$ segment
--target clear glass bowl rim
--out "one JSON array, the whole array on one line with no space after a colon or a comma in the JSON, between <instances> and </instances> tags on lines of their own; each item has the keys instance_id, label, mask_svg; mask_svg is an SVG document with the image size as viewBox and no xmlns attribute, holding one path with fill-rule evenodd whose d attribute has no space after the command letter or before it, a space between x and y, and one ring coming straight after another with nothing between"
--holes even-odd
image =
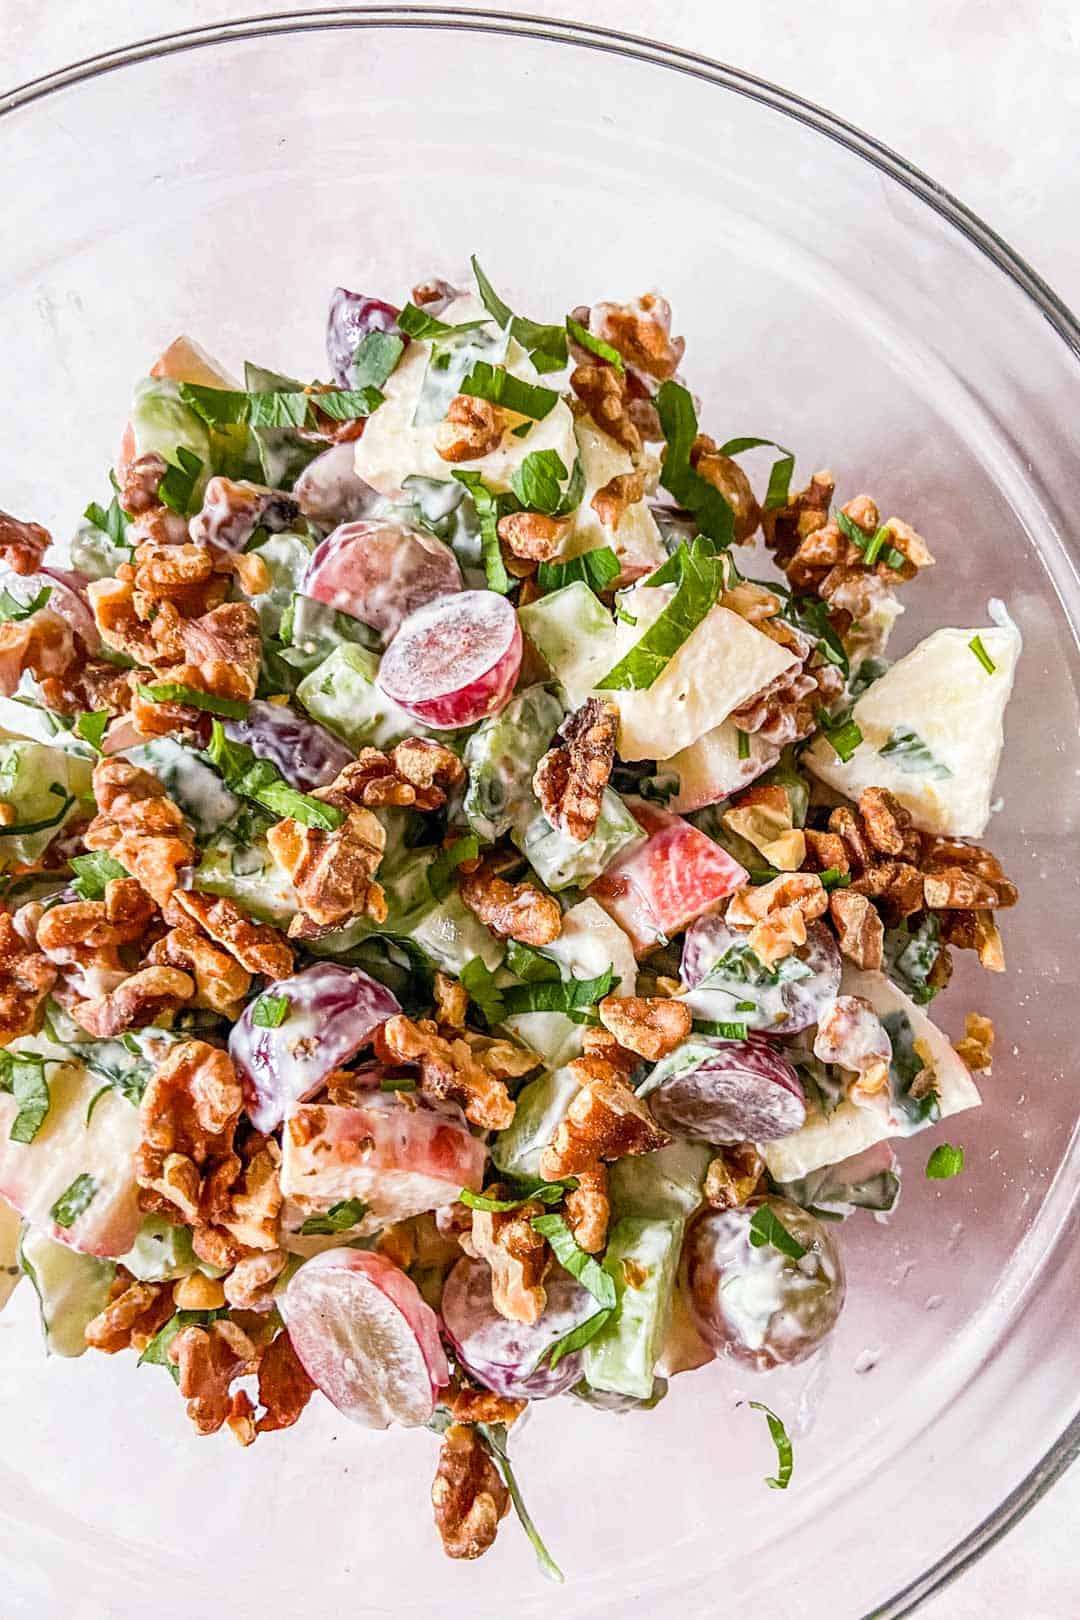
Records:
<instances>
[{"instance_id":1,"label":"clear glass bowl rim","mask_svg":"<svg viewBox=\"0 0 1080 1620\"><path fill-rule=\"evenodd\" d=\"M1037 272L996 231L942 186L891 149L834 114L759 77L689 50L595 25L484 9L418 5L348 7L262 14L143 39L79 61L0 93L0 118L97 76L177 53L254 38L329 30L455 30L517 37L604 52L693 77L766 106L813 129L898 182L968 240L1029 298L1062 341L1080 360L1080 320ZM1026 1515L1080 1455L1080 1415L1078 1411L1040 1461L990 1515L914 1581L865 1616L863 1620L902 1620L967 1569Z\"/></svg>"}]
</instances>

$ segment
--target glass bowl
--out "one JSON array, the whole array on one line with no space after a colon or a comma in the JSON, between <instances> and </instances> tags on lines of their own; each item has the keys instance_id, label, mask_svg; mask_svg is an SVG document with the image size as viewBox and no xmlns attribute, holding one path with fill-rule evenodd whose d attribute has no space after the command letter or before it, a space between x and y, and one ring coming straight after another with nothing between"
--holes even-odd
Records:
<instances>
[{"instance_id":1,"label":"glass bowl","mask_svg":"<svg viewBox=\"0 0 1080 1620\"><path fill-rule=\"evenodd\" d=\"M102 487L134 378L179 330L234 365L246 356L295 375L320 371L326 294L337 282L395 298L430 271L464 279L474 250L508 299L546 319L587 300L662 288L687 339L687 370L714 435L762 434L798 449L800 473L830 464L845 495L866 488L928 536L939 566L907 592L897 651L937 624L983 624L989 595L1006 599L1026 638L990 841L1023 891L1004 928L1011 972L994 979L963 961L939 1014L955 1037L969 1008L994 1016L998 1055L982 1109L949 1125L969 1165L953 1183L925 1181L926 1138L903 1146L905 1197L887 1225L861 1215L842 1228L850 1300L827 1352L806 1370L754 1380L715 1368L679 1378L654 1413L612 1416L567 1400L536 1409L514 1444L528 1502L572 1583L554 1595L512 1522L479 1565L446 1564L430 1521L431 1435L355 1430L319 1401L292 1434L262 1438L253 1453L193 1436L168 1378L125 1357L44 1363L26 1287L3 1317L1 1512L9 1615L190 1616L217 1590L230 1613L513 1615L674 1615L902 1616L1003 1532L1065 1466L1077 1448L1075 1034L1077 1000L1078 594L1070 508L1080 483L1078 325L1054 296L990 231L932 183L844 123L761 82L686 53L570 24L410 7L259 18L153 41L77 66L0 100L6 215L0 303L8 382L0 395L3 505L64 535ZM764 1421L743 1399L762 1399L786 1416L795 1438L795 1479L786 1494L765 1489L774 1461Z\"/></svg>"}]
</instances>

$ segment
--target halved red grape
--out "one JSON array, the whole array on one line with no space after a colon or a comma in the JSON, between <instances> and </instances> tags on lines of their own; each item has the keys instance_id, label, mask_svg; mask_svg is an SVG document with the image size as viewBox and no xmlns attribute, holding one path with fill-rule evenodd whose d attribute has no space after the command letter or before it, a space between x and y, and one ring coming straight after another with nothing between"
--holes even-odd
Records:
<instances>
[{"instance_id":1,"label":"halved red grape","mask_svg":"<svg viewBox=\"0 0 1080 1620\"><path fill-rule=\"evenodd\" d=\"M721 916L710 916L697 920L684 937L680 977L691 990L686 999L697 1016L714 1021L740 1021L752 1029L787 1035L817 1024L820 1009L836 995L840 983L841 957L834 933L820 921L809 924L806 945L769 968L760 963L748 947L745 934L730 928Z\"/></svg>"},{"instance_id":2,"label":"halved red grape","mask_svg":"<svg viewBox=\"0 0 1080 1620\"><path fill-rule=\"evenodd\" d=\"M431 1419L438 1390L449 1382L449 1370L438 1334L438 1320L409 1277L384 1255L371 1251L337 1249L325 1251L305 1262L292 1277L278 1304L296 1354L315 1384L341 1413L363 1426L384 1429L395 1422L405 1426L421 1426Z\"/></svg>"},{"instance_id":3,"label":"halved red grape","mask_svg":"<svg viewBox=\"0 0 1080 1620\"><path fill-rule=\"evenodd\" d=\"M244 1088L247 1111L258 1131L275 1130L293 1104L312 1096L332 1070L340 1066L369 1042L376 1028L402 1009L388 988L357 968L345 968L329 963L315 963L293 976L272 984L249 1004L230 1035L229 1050ZM260 1006L274 1006L282 996L287 1004L282 1021L272 1028L255 1023L255 1013Z\"/></svg>"},{"instance_id":4,"label":"halved red grape","mask_svg":"<svg viewBox=\"0 0 1080 1620\"><path fill-rule=\"evenodd\" d=\"M458 1262L447 1278L441 1304L443 1326L463 1365L494 1393L513 1399L541 1400L561 1394L581 1377L582 1353L567 1354L552 1370L545 1353L560 1339L599 1310L594 1298L562 1268L553 1269L544 1280L548 1303L542 1316L534 1325L510 1321L497 1312L492 1301L491 1271L485 1260L465 1258Z\"/></svg>"},{"instance_id":5,"label":"halved red grape","mask_svg":"<svg viewBox=\"0 0 1080 1620\"><path fill-rule=\"evenodd\" d=\"M679 1282L693 1322L708 1345L760 1370L802 1362L817 1349L837 1320L845 1295L844 1271L837 1248L822 1223L801 1207L780 1198L769 1198L757 1204L727 1211L705 1211L692 1222L683 1250ZM755 1247L750 1220L766 1206L806 1254L796 1260L768 1240Z\"/></svg>"},{"instance_id":6,"label":"halved red grape","mask_svg":"<svg viewBox=\"0 0 1080 1620\"><path fill-rule=\"evenodd\" d=\"M93 614L83 594L83 588L87 582L86 577L77 573L45 566L32 575L6 574L0 584L21 603L30 603L43 589L48 589L50 593L46 606L52 612L66 621L74 633L78 635L89 652L94 653L100 649L101 639Z\"/></svg>"},{"instance_id":7,"label":"halved red grape","mask_svg":"<svg viewBox=\"0 0 1080 1620\"><path fill-rule=\"evenodd\" d=\"M330 733L291 707L254 700L243 719L223 721L227 736L252 748L256 755L271 762L290 785L302 792L325 785L334 779L354 757L352 750Z\"/></svg>"},{"instance_id":8,"label":"halved red grape","mask_svg":"<svg viewBox=\"0 0 1080 1620\"><path fill-rule=\"evenodd\" d=\"M396 634L403 620L421 606L462 590L462 574L452 550L435 537L399 524L385 521L360 521L342 524L320 543L310 561L301 587L304 594L348 614L380 631L387 642Z\"/></svg>"},{"instance_id":9,"label":"halved red grape","mask_svg":"<svg viewBox=\"0 0 1080 1620\"><path fill-rule=\"evenodd\" d=\"M660 1066L666 1074L648 1096L649 1106L658 1123L673 1134L719 1144L747 1141L762 1142L785 1137L799 1129L806 1119L806 1105L802 1086L793 1064L774 1046L762 1038L728 1040L718 1037L695 1037Z\"/></svg>"},{"instance_id":10,"label":"halved red grape","mask_svg":"<svg viewBox=\"0 0 1080 1620\"><path fill-rule=\"evenodd\" d=\"M292 489L303 515L321 525L330 527L364 518L382 497L355 473L355 443L351 441L332 446L315 457L300 475Z\"/></svg>"},{"instance_id":11,"label":"halved red grape","mask_svg":"<svg viewBox=\"0 0 1080 1620\"><path fill-rule=\"evenodd\" d=\"M380 663L377 683L386 695L419 720L438 730L468 726L500 710L511 694L521 666L522 637L514 607L503 597L491 591L473 590L450 595L417 610L405 620Z\"/></svg>"},{"instance_id":12,"label":"halved red grape","mask_svg":"<svg viewBox=\"0 0 1080 1620\"><path fill-rule=\"evenodd\" d=\"M328 361L337 383L344 389L355 385L353 366L355 351L365 336L374 331L396 331L397 307L377 298L338 287L331 296L326 333L326 345Z\"/></svg>"}]
</instances>

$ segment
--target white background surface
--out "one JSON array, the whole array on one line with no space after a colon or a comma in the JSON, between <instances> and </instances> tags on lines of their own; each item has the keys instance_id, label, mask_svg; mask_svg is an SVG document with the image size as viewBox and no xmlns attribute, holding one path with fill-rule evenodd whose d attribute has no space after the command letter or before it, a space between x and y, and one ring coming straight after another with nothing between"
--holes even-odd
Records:
<instances>
[{"instance_id":1,"label":"white background surface","mask_svg":"<svg viewBox=\"0 0 1080 1620\"><path fill-rule=\"evenodd\" d=\"M1080 233L1077 229L1077 136L1080 131L1080 6L1069 0L880 0L830 0L827 6L794 0L631 0L521 0L516 9L609 26L691 48L765 77L827 107L896 149L967 203L1025 256L1069 305L1080 308ZM1055 1620L1080 1613L1080 1474L1077 1468L999 1547L920 1613L930 1620ZM133 39L252 14L259 0L111 0L0 0L0 89ZM287 0L264 0L263 10L289 11Z\"/></svg>"}]
</instances>

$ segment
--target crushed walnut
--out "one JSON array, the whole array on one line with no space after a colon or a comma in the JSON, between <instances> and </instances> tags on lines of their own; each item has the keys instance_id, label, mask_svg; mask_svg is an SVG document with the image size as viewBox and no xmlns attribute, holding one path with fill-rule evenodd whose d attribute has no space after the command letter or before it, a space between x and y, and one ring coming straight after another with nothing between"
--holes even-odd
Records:
<instances>
[{"instance_id":1,"label":"crushed walnut","mask_svg":"<svg viewBox=\"0 0 1080 1620\"><path fill-rule=\"evenodd\" d=\"M221 1318L204 1327L192 1325L181 1328L171 1341L167 1352L170 1363L177 1368L180 1393L187 1401L187 1413L200 1435L208 1435L220 1430L230 1413L230 1385L255 1365L255 1346L239 1326L228 1318Z\"/></svg>"},{"instance_id":2,"label":"crushed walnut","mask_svg":"<svg viewBox=\"0 0 1080 1620\"><path fill-rule=\"evenodd\" d=\"M614 704L591 696L563 722L557 735L560 740L539 761L533 779L533 789L549 822L575 842L584 843L596 830L614 761L619 715Z\"/></svg>"},{"instance_id":3,"label":"crushed walnut","mask_svg":"<svg viewBox=\"0 0 1080 1620\"><path fill-rule=\"evenodd\" d=\"M685 353L685 338L671 336L672 311L669 302L657 293L646 293L631 303L621 304L602 300L591 308L575 311L575 318L595 336L615 349L631 367L659 383L674 376Z\"/></svg>"},{"instance_id":4,"label":"crushed walnut","mask_svg":"<svg viewBox=\"0 0 1080 1620\"><path fill-rule=\"evenodd\" d=\"M599 1160L612 1161L622 1157L655 1151L670 1141L669 1135L658 1125L644 1101L637 1096L614 1066L599 1058L586 1056L573 1061L568 1069L581 1088L574 1097L549 1146L544 1149L540 1161L540 1174L545 1180L555 1180L589 1170Z\"/></svg>"},{"instance_id":5,"label":"crushed walnut","mask_svg":"<svg viewBox=\"0 0 1080 1620\"><path fill-rule=\"evenodd\" d=\"M607 996L599 1003L598 1012L602 1024L622 1047L652 1062L656 1062L668 1055L689 1036L692 1026L692 1011L684 1002L663 997Z\"/></svg>"},{"instance_id":6,"label":"crushed walnut","mask_svg":"<svg viewBox=\"0 0 1080 1620\"><path fill-rule=\"evenodd\" d=\"M454 1422L448 1428L443 1439L432 1495L435 1522L446 1554L454 1559L472 1559L480 1556L494 1543L499 1523L509 1510L510 1494L475 1428Z\"/></svg>"},{"instance_id":7,"label":"crushed walnut","mask_svg":"<svg viewBox=\"0 0 1080 1620\"><path fill-rule=\"evenodd\" d=\"M486 1261L491 1271L492 1301L496 1310L508 1320L532 1324L538 1321L545 1309L546 1293L543 1283L551 1262L551 1254L546 1239L531 1226L532 1218L543 1214L543 1205L532 1200L511 1211L473 1210L471 1231L460 1238L462 1249L471 1256ZM497 1183L485 1189L486 1196L496 1199L507 1197L507 1190Z\"/></svg>"},{"instance_id":8,"label":"crushed walnut","mask_svg":"<svg viewBox=\"0 0 1080 1620\"><path fill-rule=\"evenodd\" d=\"M750 948L764 965L771 966L805 944L807 923L823 915L828 905L828 896L816 874L803 872L785 873L759 887L747 886L736 892L729 904L725 919L731 927L749 931L748 942Z\"/></svg>"},{"instance_id":9,"label":"crushed walnut","mask_svg":"<svg viewBox=\"0 0 1080 1620\"><path fill-rule=\"evenodd\" d=\"M562 929L562 912L557 901L528 882L510 883L496 873L490 861L483 861L475 871L464 872L458 867L458 889L464 905L498 938L510 938L527 945L540 947L551 943L560 936Z\"/></svg>"},{"instance_id":10,"label":"crushed walnut","mask_svg":"<svg viewBox=\"0 0 1080 1620\"><path fill-rule=\"evenodd\" d=\"M532 563L545 562L554 557L571 528L572 520L566 517L560 517L533 511L522 511L504 514L498 521L497 531L499 538L514 557Z\"/></svg>"},{"instance_id":11,"label":"crushed walnut","mask_svg":"<svg viewBox=\"0 0 1080 1620\"><path fill-rule=\"evenodd\" d=\"M166 911L166 920L171 921L179 914L181 918L193 920L208 937L222 947L250 974L261 974L272 980L287 977L293 970L294 954L277 929L269 925L254 922L230 899L192 890L176 890Z\"/></svg>"},{"instance_id":12,"label":"crushed walnut","mask_svg":"<svg viewBox=\"0 0 1080 1620\"><path fill-rule=\"evenodd\" d=\"M257 1421L256 1430L260 1433L277 1431L294 1426L314 1393L315 1385L300 1362L287 1332L282 1329L260 1356L258 1368L258 1398L265 1410Z\"/></svg>"},{"instance_id":13,"label":"crushed walnut","mask_svg":"<svg viewBox=\"0 0 1080 1620\"><path fill-rule=\"evenodd\" d=\"M465 1424L502 1424L509 1429L529 1404L525 1399L515 1399L496 1394L488 1389L463 1384L447 1393L446 1403L455 1422Z\"/></svg>"},{"instance_id":14,"label":"crushed walnut","mask_svg":"<svg viewBox=\"0 0 1080 1620\"><path fill-rule=\"evenodd\" d=\"M244 1099L229 1055L197 1039L170 1045L149 1081L140 1104L141 1139L135 1158L136 1181L142 1190L141 1207L180 1217L188 1224L197 1225L205 1218L204 1180L217 1198L221 1181L227 1178L229 1186L241 1167L233 1148L233 1137Z\"/></svg>"}]
</instances>

